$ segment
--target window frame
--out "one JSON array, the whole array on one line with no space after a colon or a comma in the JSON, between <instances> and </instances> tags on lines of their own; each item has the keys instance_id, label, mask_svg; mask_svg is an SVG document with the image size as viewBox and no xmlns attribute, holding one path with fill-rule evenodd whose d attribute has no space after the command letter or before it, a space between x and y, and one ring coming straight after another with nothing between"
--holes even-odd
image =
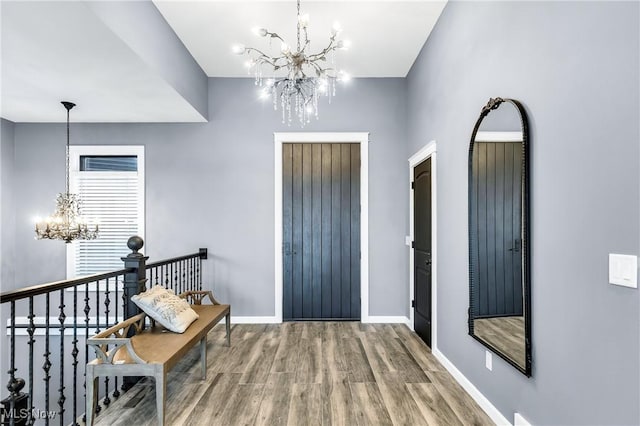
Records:
<instances>
[{"instance_id":1,"label":"window frame","mask_svg":"<svg viewBox=\"0 0 640 426\"><path fill-rule=\"evenodd\" d=\"M71 145L69 148L69 181L71 193L78 193L78 178L80 173L98 173L102 175L119 173L137 173L138 177L138 189L140 196L138 200L138 207L140 214L138 226L138 236L145 239L146 212L145 209L146 202L145 169L145 145ZM80 171L80 156L137 156L137 172L127 171ZM76 245L74 241L66 245L66 275L67 279L71 279L75 278L75 269L76 263L75 250Z\"/></svg>"}]
</instances>

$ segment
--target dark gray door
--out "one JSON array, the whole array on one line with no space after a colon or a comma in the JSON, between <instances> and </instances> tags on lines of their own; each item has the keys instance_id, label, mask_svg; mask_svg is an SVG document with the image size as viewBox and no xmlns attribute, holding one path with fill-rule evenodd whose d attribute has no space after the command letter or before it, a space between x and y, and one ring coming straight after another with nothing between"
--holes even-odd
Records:
<instances>
[{"instance_id":1,"label":"dark gray door","mask_svg":"<svg viewBox=\"0 0 640 426\"><path fill-rule=\"evenodd\" d=\"M413 184L414 194L414 312L414 330L430 348L431 344L431 310L432 292L431 287L432 279L431 274L432 234L431 225L432 217L431 194L431 159L429 158L414 168L414 180Z\"/></svg>"},{"instance_id":2,"label":"dark gray door","mask_svg":"<svg viewBox=\"0 0 640 426\"><path fill-rule=\"evenodd\" d=\"M521 161L522 146L521 142L475 142L472 160L472 170L476 188L472 191L471 204L471 220L476 221L479 234L477 252L478 259L477 264L478 283L476 296L478 300L476 318L503 316L521 316L523 311L521 234ZM483 235L495 236L495 238L483 238Z\"/></svg>"},{"instance_id":3,"label":"dark gray door","mask_svg":"<svg viewBox=\"0 0 640 426\"><path fill-rule=\"evenodd\" d=\"M345 143L292 143L283 145L283 320L334 319L355 320L360 319L360 145Z\"/></svg>"}]
</instances>

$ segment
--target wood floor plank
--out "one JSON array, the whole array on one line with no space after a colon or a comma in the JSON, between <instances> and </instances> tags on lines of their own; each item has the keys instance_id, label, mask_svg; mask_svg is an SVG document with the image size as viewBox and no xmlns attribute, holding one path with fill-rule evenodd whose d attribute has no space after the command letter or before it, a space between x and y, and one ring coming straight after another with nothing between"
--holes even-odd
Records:
<instances>
[{"instance_id":1,"label":"wood floor plank","mask_svg":"<svg viewBox=\"0 0 640 426\"><path fill-rule=\"evenodd\" d=\"M301 338L299 346L300 354L296 372L296 383L322 383L322 341L320 337L315 338Z\"/></svg>"},{"instance_id":2,"label":"wood floor plank","mask_svg":"<svg viewBox=\"0 0 640 426\"><path fill-rule=\"evenodd\" d=\"M322 425L322 406L321 401L322 385L318 383L295 383L292 388L289 406L288 426L293 426Z\"/></svg>"},{"instance_id":3,"label":"wood floor plank","mask_svg":"<svg viewBox=\"0 0 640 426\"><path fill-rule=\"evenodd\" d=\"M376 383L350 383L351 394L356 418L356 423L361 426L371 426L369 425L385 426L393 424Z\"/></svg>"},{"instance_id":4,"label":"wood floor plank","mask_svg":"<svg viewBox=\"0 0 640 426\"><path fill-rule=\"evenodd\" d=\"M439 392L434 384L430 383L407 383L408 392L416 402L418 407L428 424L434 425L463 426L460 420L443 397Z\"/></svg>"},{"instance_id":5,"label":"wood floor plank","mask_svg":"<svg viewBox=\"0 0 640 426\"><path fill-rule=\"evenodd\" d=\"M271 373L264 388L263 396L256 418L255 424L261 426L281 426L287 424L289 414L291 394L295 377L295 373Z\"/></svg>"},{"instance_id":6,"label":"wood floor plank","mask_svg":"<svg viewBox=\"0 0 640 426\"><path fill-rule=\"evenodd\" d=\"M375 378L372 371L360 338L342 338L338 343L340 349L349 375L349 381L352 383L375 382Z\"/></svg>"},{"instance_id":7,"label":"wood floor plank","mask_svg":"<svg viewBox=\"0 0 640 426\"><path fill-rule=\"evenodd\" d=\"M313 321L309 321L304 323L304 327L302 332L301 337L306 339L319 338L323 338L325 331L325 323L321 322Z\"/></svg>"},{"instance_id":8,"label":"wood floor plank","mask_svg":"<svg viewBox=\"0 0 640 426\"><path fill-rule=\"evenodd\" d=\"M289 332L290 330L287 332L283 333L281 337L281 341L275 356L271 371L274 372L296 372L300 354L300 348L299 348L301 336L301 332ZM291 323L283 323L287 325Z\"/></svg>"},{"instance_id":9,"label":"wood floor plank","mask_svg":"<svg viewBox=\"0 0 640 426\"><path fill-rule=\"evenodd\" d=\"M263 395L264 385L260 384L237 384L229 396L229 400L219 418L204 419L206 424L235 425L253 425L256 419Z\"/></svg>"},{"instance_id":10,"label":"wood floor plank","mask_svg":"<svg viewBox=\"0 0 640 426\"><path fill-rule=\"evenodd\" d=\"M384 373L377 373L376 376L378 387L390 417L394 425L427 426L427 422L417 404L415 400L411 396L405 382L405 378L403 372L388 372Z\"/></svg>"},{"instance_id":11,"label":"wood floor plank","mask_svg":"<svg viewBox=\"0 0 640 426\"><path fill-rule=\"evenodd\" d=\"M329 334L329 335L326 334L322 341L322 368L334 371L339 371L344 372L348 371L344 358L343 353L339 345L339 340L333 335Z\"/></svg>"},{"instance_id":12,"label":"wood floor plank","mask_svg":"<svg viewBox=\"0 0 640 426\"><path fill-rule=\"evenodd\" d=\"M383 338L377 333L368 333L365 337L361 339L366 355L372 370L374 373L385 372L396 372L392 359L385 349L385 346L382 341Z\"/></svg>"},{"instance_id":13,"label":"wood floor plank","mask_svg":"<svg viewBox=\"0 0 640 426\"><path fill-rule=\"evenodd\" d=\"M229 396L237 384L242 374L224 373L218 373L185 421L185 424L197 426L202 423L203 419L210 419L219 418L222 414L229 400Z\"/></svg>"},{"instance_id":14,"label":"wood floor plank","mask_svg":"<svg viewBox=\"0 0 640 426\"><path fill-rule=\"evenodd\" d=\"M324 426L350 426L356 424L356 419L350 386L349 387L348 373L340 371L324 369L323 373L322 392L322 417Z\"/></svg>"},{"instance_id":15,"label":"wood floor plank","mask_svg":"<svg viewBox=\"0 0 640 426\"><path fill-rule=\"evenodd\" d=\"M423 370L428 371L437 371L444 372L446 370L435 357L431 352L430 348L413 332L403 325L397 324L393 327L406 349L413 357Z\"/></svg>"},{"instance_id":16,"label":"wood floor plank","mask_svg":"<svg viewBox=\"0 0 640 426\"><path fill-rule=\"evenodd\" d=\"M429 376L436 387L438 391L447 402L461 422L465 425L471 425L478 426L482 425L493 424L491 420L477 404L452 377L448 372L429 372Z\"/></svg>"},{"instance_id":17,"label":"wood floor plank","mask_svg":"<svg viewBox=\"0 0 640 426\"><path fill-rule=\"evenodd\" d=\"M258 384L264 384L267 380L275 358L276 352L280 343L279 339L266 337L270 334L264 333L262 337L257 341L240 381L241 384L251 383Z\"/></svg>"},{"instance_id":18,"label":"wood floor plank","mask_svg":"<svg viewBox=\"0 0 640 426\"><path fill-rule=\"evenodd\" d=\"M431 382L427 376L411 354L407 350L403 344L401 339L397 338L381 338L379 343L384 349L392 366L391 371L401 374L404 382L409 383L426 383Z\"/></svg>"}]
</instances>

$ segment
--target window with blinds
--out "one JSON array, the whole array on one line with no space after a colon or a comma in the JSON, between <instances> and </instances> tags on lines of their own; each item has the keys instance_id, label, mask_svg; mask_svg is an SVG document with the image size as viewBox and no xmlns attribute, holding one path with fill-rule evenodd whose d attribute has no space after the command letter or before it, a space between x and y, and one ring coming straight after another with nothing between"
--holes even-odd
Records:
<instances>
[{"instance_id":1,"label":"window with blinds","mask_svg":"<svg viewBox=\"0 0 640 426\"><path fill-rule=\"evenodd\" d=\"M81 240L70 243L67 252L67 277L71 278L115 270L123 268L122 258L131 252L126 245L128 238L134 235L144 236L144 151L142 146L70 146L70 165L71 169L70 182L71 191L79 194L81 202L81 214L88 223L98 223L100 232L97 240Z\"/></svg>"}]
</instances>

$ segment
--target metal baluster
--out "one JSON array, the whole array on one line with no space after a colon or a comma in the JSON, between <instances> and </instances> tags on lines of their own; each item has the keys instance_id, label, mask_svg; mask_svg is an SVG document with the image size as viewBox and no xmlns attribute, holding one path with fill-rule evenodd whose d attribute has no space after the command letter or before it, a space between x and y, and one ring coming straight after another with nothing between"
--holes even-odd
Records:
<instances>
[{"instance_id":1,"label":"metal baluster","mask_svg":"<svg viewBox=\"0 0 640 426\"><path fill-rule=\"evenodd\" d=\"M29 326L27 330L29 337L29 342L28 340L29 348L29 416L27 424L32 425L35 421L32 416L34 408L33 389L33 359L35 339L33 338L35 330L35 326L34 321L35 316L33 312L33 297L29 297L29 313L28 317L29 321Z\"/></svg>"},{"instance_id":2,"label":"metal baluster","mask_svg":"<svg viewBox=\"0 0 640 426\"><path fill-rule=\"evenodd\" d=\"M73 360L72 364L73 368L73 426L78 426L77 419L77 376L78 356L79 352L77 344L78 343L77 330L77 316L78 312L77 305L77 284L73 289L73 342L72 340L73 347L72 354Z\"/></svg>"},{"instance_id":3,"label":"metal baluster","mask_svg":"<svg viewBox=\"0 0 640 426\"><path fill-rule=\"evenodd\" d=\"M123 278L123 290L121 298L122 302L122 312L123 320L127 318L125 318L127 299L126 296L126 292L124 286L124 275ZM124 392L128 389L126 385L126 379L127 378L123 377L122 384L120 389Z\"/></svg>"},{"instance_id":4,"label":"metal baluster","mask_svg":"<svg viewBox=\"0 0 640 426\"><path fill-rule=\"evenodd\" d=\"M194 290L195 289L194 282L194 276L193 272L194 266L194 260L193 258L189 260L189 274L190 290Z\"/></svg>"},{"instance_id":5,"label":"metal baluster","mask_svg":"<svg viewBox=\"0 0 640 426\"><path fill-rule=\"evenodd\" d=\"M60 313L58 318L60 325L60 363L59 394L58 404L59 408L59 414L60 426L64 426L64 404L66 399L64 392L65 387L64 384L64 335L65 327L64 323L66 318L64 311L65 304L64 303L64 295L65 289L60 290L60 303L59 307Z\"/></svg>"},{"instance_id":6,"label":"metal baluster","mask_svg":"<svg viewBox=\"0 0 640 426\"><path fill-rule=\"evenodd\" d=\"M173 277L173 282L174 282L173 286L174 290L178 295L179 293L179 289L178 272L178 268L179 264L177 263L173 263L172 261L171 265Z\"/></svg>"},{"instance_id":7,"label":"metal baluster","mask_svg":"<svg viewBox=\"0 0 640 426\"><path fill-rule=\"evenodd\" d=\"M199 257L196 261L196 274L198 281L198 290L202 291L202 284L201 269L201 265L202 261Z\"/></svg>"},{"instance_id":8,"label":"metal baluster","mask_svg":"<svg viewBox=\"0 0 640 426\"><path fill-rule=\"evenodd\" d=\"M4 421L8 417L8 423L11 426L15 426L16 413L19 413L21 409L26 408L27 396L20 392L25 384L23 379L14 377L17 370L15 367L15 301L11 301L11 326L10 324L11 332L10 349L11 353L10 358L10 368L8 372L10 377L7 387L11 394L8 398L2 401L3 418ZM10 414L6 416L6 410L8 410ZM3 424L7 425L3 420Z\"/></svg>"},{"instance_id":9,"label":"metal baluster","mask_svg":"<svg viewBox=\"0 0 640 426\"><path fill-rule=\"evenodd\" d=\"M109 278L107 278L106 281L105 299L104 303L105 309L105 329L109 327L109 307L110 303L109 294L110 294L109 287ZM103 400L103 404L107 407L110 403L109 394L109 379L107 375L104 380L105 386L105 396ZM108 347L104 349L108 349Z\"/></svg>"},{"instance_id":10,"label":"metal baluster","mask_svg":"<svg viewBox=\"0 0 640 426\"><path fill-rule=\"evenodd\" d=\"M119 323L118 310L118 279L116 276L115 281L115 296L114 300L115 310L115 323ZM118 378L116 375L114 378L114 391L111 395L115 398L118 398L120 394L118 387Z\"/></svg>"},{"instance_id":11,"label":"metal baluster","mask_svg":"<svg viewBox=\"0 0 640 426\"><path fill-rule=\"evenodd\" d=\"M181 285L182 283L182 290L183 292L188 290L188 286L186 281L185 262L187 261L181 261L180 263L180 267L182 274Z\"/></svg>"},{"instance_id":12,"label":"metal baluster","mask_svg":"<svg viewBox=\"0 0 640 426\"><path fill-rule=\"evenodd\" d=\"M96 281L96 287L95 291L96 299L96 315L95 320L96 318L96 323L95 334L101 333L100 332L100 323L99 318L100 304L100 300L99 281ZM96 414L98 414L101 410L101 406L98 402L98 404L96 404Z\"/></svg>"},{"instance_id":13,"label":"metal baluster","mask_svg":"<svg viewBox=\"0 0 640 426\"><path fill-rule=\"evenodd\" d=\"M85 342L89 339L89 314L91 309L89 305L89 294L88 289L89 285L88 283L84 285L85 289L85 296L84 300L85 302L85 306L83 311L85 314ZM89 363L89 348L85 344L85 365ZM86 406L86 368L85 370L83 384L84 390L85 404L85 408ZM83 421L86 421L86 411L83 417Z\"/></svg>"},{"instance_id":14,"label":"metal baluster","mask_svg":"<svg viewBox=\"0 0 640 426\"><path fill-rule=\"evenodd\" d=\"M165 280L165 287L167 287L168 289L169 283L168 266L166 265L162 268L164 268Z\"/></svg>"},{"instance_id":15,"label":"metal baluster","mask_svg":"<svg viewBox=\"0 0 640 426\"><path fill-rule=\"evenodd\" d=\"M44 352L45 361L43 367L45 374L44 380L45 382L45 410L48 414L49 410L49 383L51 376L49 375L49 371L52 365L49 359L50 352L49 351L49 326L50 304L50 293L46 293L46 297L45 301L46 305L45 320L45 354ZM48 425L49 423L49 415L45 420L45 424Z\"/></svg>"}]
</instances>

